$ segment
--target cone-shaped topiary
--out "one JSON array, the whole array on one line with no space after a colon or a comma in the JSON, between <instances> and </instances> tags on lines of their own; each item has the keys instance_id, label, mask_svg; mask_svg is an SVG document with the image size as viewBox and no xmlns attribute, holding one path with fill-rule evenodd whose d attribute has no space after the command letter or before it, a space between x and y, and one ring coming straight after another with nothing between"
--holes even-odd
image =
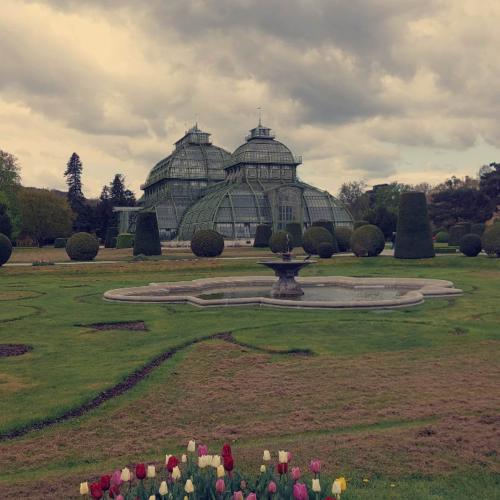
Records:
<instances>
[{"instance_id":1,"label":"cone-shaped topiary","mask_svg":"<svg viewBox=\"0 0 500 500\"><path fill-rule=\"evenodd\" d=\"M224 245L224 239L222 235L215 230L200 229L195 232L191 240L191 249L194 254L199 257L216 257L223 253Z\"/></svg>"},{"instance_id":2,"label":"cone-shaped topiary","mask_svg":"<svg viewBox=\"0 0 500 500\"><path fill-rule=\"evenodd\" d=\"M72 235L68 240L66 244L66 251L70 259L74 261L89 261L94 259L98 253L99 248L99 244L95 236L89 233L84 232L80 232Z\"/></svg>"},{"instance_id":3,"label":"cone-shaped topiary","mask_svg":"<svg viewBox=\"0 0 500 500\"><path fill-rule=\"evenodd\" d=\"M269 240L272 234L272 229L270 225L266 224L261 224L257 226L254 241L254 247L261 248L265 248L269 246Z\"/></svg>"},{"instance_id":4,"label":"cone-shaped topiary","mask_svg":"<svg viewBox=\"0 0 500 500\"><path fill-rule=\"evenodd\" d=\"M429 219L427 212L427 206L425 194L420 192L405 192L400 195L398 222L396 234L395 249L394 257L404 259L411 259L430 258L435 256Z\"/></svg>"},{"instance_id":5,"label":"cone-shaped topiary","mask_svg":"<svg viewBox=\"0 0 500 500\"><path fill-rule=\"evenodd\" d=\"M366 224L354 230L351 239L351 248L355 255L359 257L370 257L379 255L385 247L385 238L383 232L375 225Z\"/></svg>"},{"instance_id":6,"label":"cone-shaped topiary","mask_svg":"<svg viewBox=\"0 0 500 500\"><path fill-rule=\"evenodd\" d=\"M332 233L323 227L316 226L312 226L305 231L303 235L303 243L302 245L305 252L309 254L317 254L319 244L325 242L330 243L334 249L334 253L338 251L336 241Z\"/></svg>"},{"instance_id":7,"label":"cone-shaped topiary","mask_svg":"<svg viewBox=\"0 0 500 500\"><path fill-rule=\"evenodd\" d=\"M161 246L157 221L156 214L153 212L139 212L136 221L136 229L133 254L136 255L142 254L148 256L161 255Z\"/></svg>"},{"instance_id":8,"label":"cone-shaped topiary","mask_svg":"<svg viewBox=\"0 0 500 500\"><path fill-rule=\"evenodd\" d=\"M484 233L481 239L483 249L488 255L493 256L500 257L500 224L495 223L487 228Z\"/></svg>"},{"instance_id":9,"label":"cone-shaped topiary","mask_svg":"<svg viewBox=\"0 0 500 500\"><path fill-rule=\"evenodd\" d=\"M338 247L339 252L346 252L350 250L350 240L352 236L353 231L348 227L343 226L335 227L335 231L334 235L337 241Z\"/></svg>"},{"instance_id":10,"label":"cone-shaped topiary","mask_svg":"<svg viewBox=\"0 0 500 500\"><path fill-rule=\"evenodd\" d=\"M334 253L334 249L333 245L327 242L323 242L318 245L318 256L321 258L331 258Z\"/></svg>"},{"instance_id":11,"label":"cone-shaped topiary","mask_svg":"<svg viewBox=\"0 0 500 500\"><path fill-rule=\"evenodd\" d=\"M294 247L298 247L302 245L302 235L303 231L302 228L302 224L297 222L290 222L292 223L287 223L285 229L291 236L293 241L293 245Z\"/></svg>"},{"instance_id":12,"label":"cone-shaped topiary","mask_svg":"<svg viewBox=\"0 0 500 500\"><path fill-rule=\"evenodd\" d=\"M129 233L123 233L119 234L116 240L116 248L118 249L129 248L133 248L134 244L134 235Z\"/></svg>"},{"instance_id":13,"label":"cone-shaped topiary","mask_svg":"<svg viewBox=\"0 0 500 500\"><path fill-rule=\"evenodd\" d=\"M449 239L449 233L445 231L439 231L435 236L435 241L438 243L447 243Z\"/></svg>"},{"instance_id":14,"label":"cone-shaped topiary","mask_svg":"<svg viewBox=\"0 0 500 500\"><path fill-rule=\"evenodd\" d=\"M0 266L1 266L6 263L9 259L12 253L12 244L9 238L5 235L1 233L0 234Z\"/></svg>"},{"instance_id":15,"label":"cone-shaped topiary","mask_svg":"<svg viewBox=\"0 0 500 500\"><path fill-rule=\"evenodd\" d=\"M312 227L322 227L326 229L333 235L334 233L334 226L333 221L329 220L319 220L312 223Z\"/></svg>"},{"instance_id":16,"label":"cone-shaped topiary","mask_svg":"<svg viewBox=\"0 0 500 500\"><path fill-rule=\"evenodd\" d=\"M475 257L480 253L482 248L481 239L479 235L473 233L469 233L461 238L459 246L461 252L465 255L471 257Z\"/></svg>"},{"instance_id":17,"label":"cone-shaped topiary","mask_svg":"<svg viewBox=\"0 0 500 500\"><path fill-rule=\"evenodd\" d=\"M458 246L462 237L469 233L470 233L466 225L462 224L456 224L458 225L451 226L449 232L448 246Z\"/></svg>"},{"instance_id":18,"label":"cone-shaped topiary","mask_svg":"<svg viewBox=\"0 0 500 500\"><path fill-rule=\"evenodd\" d=\"M283 253L291 251L294 247L294 243L292 235L286 231L280 230L275 233L273 233L269 241L269 247L273 253Z\"/></svg>"}]
</instances>

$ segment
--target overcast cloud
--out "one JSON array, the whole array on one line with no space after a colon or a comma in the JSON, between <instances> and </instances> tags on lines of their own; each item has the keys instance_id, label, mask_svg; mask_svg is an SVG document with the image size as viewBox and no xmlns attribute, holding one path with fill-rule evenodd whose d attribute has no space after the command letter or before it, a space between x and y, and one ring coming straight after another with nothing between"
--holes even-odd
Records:
<instances>
[{"instance_id":1,"label":"overcast cloud","mask_svg":"<svg viewBox=\"0 0 500 500\"><path fill-rule=\"evenodd\" d=\"M96 195L117 171L123 173L136 193L151 167L170 152L173 144L194 121L211 133L214 143L233 151L257 121L257 108L262 106L264 122L297 154L303 154L301 178L336 193L342 181L365 178L370 184L395 180L410 182L438 182L451 175L474 175L482 164L500 160L500 127L497 116L500 105L500 61L498 57L500 4L497 0L281 0L47 0L43 1L3 0L0 4L0 148L19 156L24 184L62 188L65 163L73 151L80 153L84 166L84 186L87 196Z\"/></svg>"}]
</instances>

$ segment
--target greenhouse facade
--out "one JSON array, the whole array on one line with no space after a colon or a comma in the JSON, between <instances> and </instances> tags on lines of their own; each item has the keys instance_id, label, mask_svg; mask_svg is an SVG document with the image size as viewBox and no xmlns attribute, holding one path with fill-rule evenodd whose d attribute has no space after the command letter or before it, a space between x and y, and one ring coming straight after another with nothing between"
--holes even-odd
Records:
<instances>
[{"instance_id":1,"label":"greenhouse facade","mask_svg":"<svg viewBox=\"0 0 500 500\"><path fill-rule=\"evenodd\" d=\"M252 239L258 224L269 224L276 230L285 228L288 223L299 222L304 228L319 220L332 220L335 226L351 226L353 221L351 215L341 202L328 193L301 181L297 176L297 166L302 163L301 157L294 156L288 147L276 140L270 129L259 122L258 126L251 130L244 143L231 154L223 149L212 145L209 140L209 134L193 127L176 143L174 152L155 166L144 185L144 208L156 210L161 239L189 240L197 229L214 229L228 239Z\"/></svg>"}]
</instances>

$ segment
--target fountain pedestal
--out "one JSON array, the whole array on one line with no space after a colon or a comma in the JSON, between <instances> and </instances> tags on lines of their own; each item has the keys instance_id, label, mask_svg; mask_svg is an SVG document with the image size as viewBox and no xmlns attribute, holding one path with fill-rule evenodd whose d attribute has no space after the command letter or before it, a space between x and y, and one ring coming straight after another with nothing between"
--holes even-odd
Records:
<instances>
[{"instance_id":1,"label":"fountain pedestal","mask_svg":"<svg viewBox=\"0 0 500 500\"><path fill-rule=\"evenodd\" d=\"M273 270L278 279L274 284L271 290L271 296L274 298L287 297L287 298L300 296L304 294L304 293L300 285L295 279L298 275L300 270L314 261L294 260L289 252L284 254L282 254L282 260L261 261L259 264L265 265Z\"/></svg>"}]
</instances>

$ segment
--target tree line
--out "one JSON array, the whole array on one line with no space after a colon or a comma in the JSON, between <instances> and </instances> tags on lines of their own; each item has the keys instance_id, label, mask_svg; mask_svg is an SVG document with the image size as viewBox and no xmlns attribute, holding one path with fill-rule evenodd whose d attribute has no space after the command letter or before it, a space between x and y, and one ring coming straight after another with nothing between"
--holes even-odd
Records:
<instances>
[{"instance_id":1,"label":"tree line","mask_svg":"<svg viewBox=\"0 0 500 500\"><path fill-rule=\"evenodd\" d=\"M68 236L72 233L82 231L94 233L104 239L108 226L116 224L113 206L136 206L135 194L126 187L125 179L122 174L116 174L109 184L104 186L98 199L87 199L84 194L82 181L83 167L81 159L77 153L72 154L66 166L64 174L68 188L67 192L22 186L20 175L21 168L16 157L0 149L0 232L19 243L43 245L52 242L55 238Z\"/></svg>"}]
</instances>

